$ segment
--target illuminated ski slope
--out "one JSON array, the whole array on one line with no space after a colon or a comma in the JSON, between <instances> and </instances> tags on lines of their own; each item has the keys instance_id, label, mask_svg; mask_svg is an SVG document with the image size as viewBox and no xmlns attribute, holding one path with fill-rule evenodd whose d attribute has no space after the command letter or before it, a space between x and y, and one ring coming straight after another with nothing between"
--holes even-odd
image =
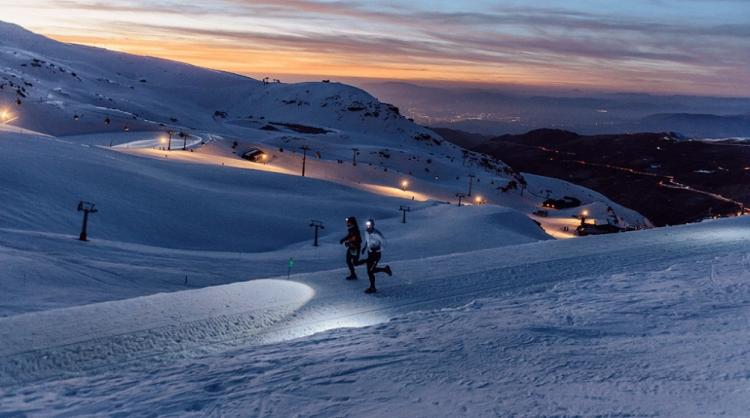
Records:
<instances>
[{"instance_id":1,"label":"illuminated ski slope","mask_svg":"<svg viewBox=\"0 0 750 418\"><path fill-rule=\"evenodd\" d=\"M343 270L295 275L288 281L259 281L16 316L0 320L0 333L11 336L2 347L2 411L51 412L84 416L111 413L183 416L260 414L265 415L455 416L534 415L740 415L748 406L748 380L737 361L747 355L750 293L747 253L750 248L749 217L692 226L565 241L552 241L391 263L397 275L381 280L379 297L363 295L360 284L342 281ZM14 333L15 328L28 330L27 335Z\"/></svg>"}]
</instances>

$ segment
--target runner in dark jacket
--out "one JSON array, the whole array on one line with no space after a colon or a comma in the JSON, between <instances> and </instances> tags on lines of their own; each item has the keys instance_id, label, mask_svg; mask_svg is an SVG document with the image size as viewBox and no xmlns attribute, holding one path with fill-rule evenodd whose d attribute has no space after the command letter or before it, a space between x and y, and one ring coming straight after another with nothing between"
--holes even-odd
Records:
<instances>
[{"instance_id":1,"label":"runner in dark jacket","mask_svg":"<svg viewBox=\"0 0 750 418\"><path fill-rule=\"evenodd\" d=\"M357 276L354 267L358 263L362 241L359 227L355 217L346 218L346 223L348 232L346 236L340 240L340 243L344 245L347 249L346 254L346 263L351 274L345 279L350 280L356 280Z\"/></svg>"}]
</instances>

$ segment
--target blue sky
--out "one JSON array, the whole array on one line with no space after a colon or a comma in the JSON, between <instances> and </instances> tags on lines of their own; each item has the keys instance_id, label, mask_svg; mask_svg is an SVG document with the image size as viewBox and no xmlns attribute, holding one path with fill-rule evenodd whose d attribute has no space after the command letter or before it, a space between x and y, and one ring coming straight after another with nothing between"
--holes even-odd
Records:
<instances>
[{"instance_id":1,"label":"blue sky","mask_svg":"<svg viewBox=\"0 0 750 418\"><path fill-rule=\"evenodd\" d=\"M266 75L295 78L314 77L352 77L588 88L608 90L750 96L750 0L631 0L471 1L413 1L221 0L188 3L168 0L147 1L97 0L27 0L23 2L0 0L4 19L61 40L169 58L260 77Z\"/></svg>"}]
</instances>

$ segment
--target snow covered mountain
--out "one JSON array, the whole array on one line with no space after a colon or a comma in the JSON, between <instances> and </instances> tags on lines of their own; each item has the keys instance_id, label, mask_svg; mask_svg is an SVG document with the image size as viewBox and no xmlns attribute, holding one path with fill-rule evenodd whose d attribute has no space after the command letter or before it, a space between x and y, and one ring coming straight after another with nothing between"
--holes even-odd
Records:
<instances>
[{"instance_id":1,"label":"snow covered mountain","mask_svg":"<svg viewBox=\"0 0 750 418\"><path fill-rule=\"evenodd\" d=\"M520 173L500 160L464 150L400 115L397 109L356 88L336 83L271 83L183 64L57 42L0 22L0 200L0 414L169 416L254 415L397 416L476 415L639 415L670 412L667 407L648 407L674 395L685 415L741 412L747 377L730 366L743 352L733 341L748 342L741 330L748 300L742 269L748 244L745 218L686 227L566 240L585 209L592 220L646 228L649 220L593 191L561 180ZM384 263L393 265L394 277L379 279L377 296L362 294L364 280L347 282L343 256L344 217L374 218L385 235ZM89 218L90 243L76 240L82 217L75 207L80 200L93 201L99 210ZM712 332L712 357L696 359L688 347L705 348L703 334L691 332L717 325L728 333ZM541 214L544 199L579 198L582 206ZM714 363L722 366L698 383L684 380L684 366L694 373ZM312 246L311 219L324 222L319 246ZM267 157L252 163L240 155L257 147ZM459 208L456 194L469 191L473 192ZM654 364L665 357L675 361L660 368ZM400 206L410 207L403 224ZM644 354L640 344L655 348Z\"/></svg>"},{"instance_id":2,"label":"snow covered mountain","mask_svg":"<svg viewBox=\"0 0 750 418\"><path fill-rule=\"evenodd\" d=\"M649 226L648 221L638 214L614 204L599 194L559 181L523 176L500 161L465 151L445 141L438 135L405 119L394 106L382 103L360 89L336 83L305 83L297 84L267 83L236 75L153 58L140 57L94 48L60 43L32 33L12 24L0 23L0 103L14 115L13 125L59 137L81 144L117 146L118 150L155 157L167 131L175 132L174 148L190 148L194 153L170 157L198 162L257 168L243 162L237 155L250 148L262 148L270 157L266 168L289 173L300 172L300 147L311 150L306 175L392 196L428 200L455 201L457 192L466 192L469 175L475 176L474 192L483 196L486 201L532 213L540 202L531 195L558 197L573 194L604 220L607 206L615 208L623 223L634 226ZM524 186L526 181L526 190L508 188L512 193L499 192L507 185ZM410 193L400 190L404 181L408 181ZM355 152L360 166L350 164Z\"/></svg>"},{"instance_id":3,"label":"snow covered mountain","mask_svg":"<svg viewBox=\"0 0 750 418\"><path fill-rule=\"evenodd\" d=\"M33 130L55 135L109 132L160 129L166 126L191 128L221 129L224 122L241 121L252 126L275 121L351 129L362 132L426 135L430 132L409 122L398 114L398 108L380 103L362 90L337 83L305 83L297 84L267 83L234 74L200 68L185 64L153 58L124 54L96 48L60 43L7 23L0 23L0 58L4 102L20 100L23 106L18 124Z\"/></svg>"},{"instance_id":4,"label":"snow covered mountain","mask_svg":"<svg viewBox=\"0 0 750 418\"><path fill-rule=\"evenodd\" d=\"M141 295L157 291L179 289L187 282L201 286L280 274L289 256L298 260L295 270L315 270L339 262L338 226L346 216L375 217L386 226L398 224L400 206L411 206L410 225L388 233L393 259L443 254L569 235L579 221L572 216L585 209L605 220L608 206L614 207L626 225L648 225L648 220L592 191L562 181L518 173L500 161L463 150L399 115L398 110L355 88L335 83L264 83L244 77L178 63L57 42L5 23L0 24L0 107L13 116L10 124L0 125L0 173L5 180L0 192L5 203L0 210L0 226L24 239L10 238L4 244L21 252L50 251L49 237L76 233L81 221L74 209L79 200L94 201L100 210L91 220L92 236L122 250L115 261L110 250L75 262L55 250L34 266L24 262L25 256L5 264L5 275L20 281L36 280L64 296L49 300L31 287L8 286L1 313L19 312ZM181 259L195 259L193 251L250 252L222 268L180 267ZM549 218L532 216L546 197L576 196L585 206L553 213ZM473 192L489 203L462 208L444 203L456 201L456 192L466 192L470 178ZM310 218L325 222L321 249L309 249ZM261 164L240 159L239 154L254 147L264 150L269 158ZM148 259L147 254L161 253L161 262L146 270L132 267L133 260ZM93 287L77 278L93 267L100 271L99 284ZM303 156L300 147L310 148L305 158L306 179L300 177ZM138 284L129 287L118 284L123 276ZM172 151L168 151L168 131L172 131ZM533 220L545 226L546 234Z\"/></svg>"},{"instance_id":5,"label":"snow covered mountain","mask_svg":"<svg viewBox=\"0 0 750 418\"><path fill-rule=\"evenodd\" d=\"M6 275L20 281L36 280L65 296L53 300L39 299L33 287L9 287L0 314L120 298L179 288L185 283L202 286L281 274L289 256L298 260L296 270L311 271L339 262L338 227L346 216L374 217L387 226L400 222L399 206L410 206L413 224L388 233L393 259L436 255L573 235L580 211L587 210L591 219L609 220L613 207L622 226L648 227L648 220L597 193L563 181L518 173L501 161L463 150L401 116L395 106L384 104L360 89L336 83L270 83L179 63L60 43L6 23L0 23L0 108L13 119L0 127L0 173L3 179L0 227L24 237L20 248L13 237L3 244L22 252L48 251L49 239L77 232L81 219L74 209L80 199L95 202L100 211L91 217L92 236L122 250L115 261L110 250L75 263L55 251L33 267L16 258L4 266ZM180 266L180 260L195 258L193 251L248 253L239 259L254 260L252 270L236 259L222 269ZM551 212L549 216L534 215L545 199L572 196L583 202L581 207ZM321 249L309 249L311 218L325 222ZM169 249L158 264L146 270L132 267L130 262L164 250ZM99 284L92 288L76 279L91 267L100 270ZM240 158L244 150L262 149L268 158L256 164ZM469 207L457 208L456 193L474 193L464 201ZM120 286L121 276L138 283L134 287ZM305 178L300 177L304 159Z\"/></svg>"}]
</instances>

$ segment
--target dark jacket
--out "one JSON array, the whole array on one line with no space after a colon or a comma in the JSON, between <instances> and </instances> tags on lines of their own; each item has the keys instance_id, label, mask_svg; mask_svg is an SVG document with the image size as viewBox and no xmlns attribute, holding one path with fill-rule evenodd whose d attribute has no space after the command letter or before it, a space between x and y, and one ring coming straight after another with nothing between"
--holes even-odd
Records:
<instances>
[{"instance_id":1,"label":"dark jacket","mask_svg":"<svg viewBox=\"0 0 750 418\"><path fill-rule=\"evenodd\" d=\"M348 234L339 241L343 244L353 253L357 253L358 254L361 248L362 240L361 235L359 229L356 225L353 225L348 228Z\"/></svg>"}]
</instances>

